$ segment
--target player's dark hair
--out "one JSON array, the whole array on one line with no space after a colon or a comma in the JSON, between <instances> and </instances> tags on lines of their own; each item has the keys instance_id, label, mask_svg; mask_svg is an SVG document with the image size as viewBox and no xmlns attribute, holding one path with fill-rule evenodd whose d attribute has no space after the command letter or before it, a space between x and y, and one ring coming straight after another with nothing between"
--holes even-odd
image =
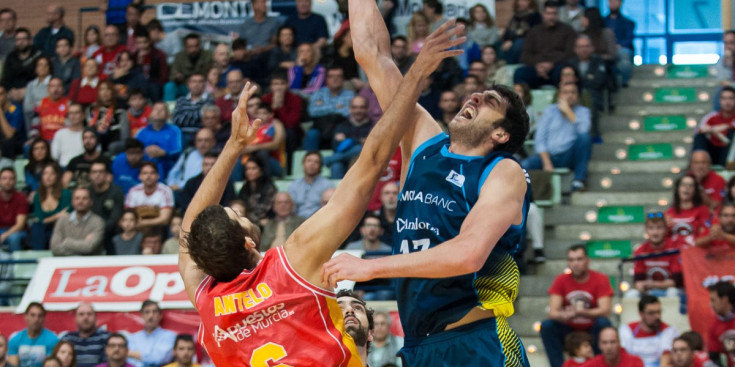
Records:
<instances>
[{"instance_id":1,"label":"player's dark hair","mask_svg":"<svg viewBox=\"0 0 735 367\"><path fill-rule=\"evenodd\" d=\"M245 269L252 269L256 264L259 258L254 252L245 249L245 238L249 237L256 243L256 250L260 242L260 234L258 227L254 225L248 230L242 227L240 223L230 218L224 208L218 205L211 205L203 210L193 221L190 232L185 234L186 244L184 245L188 250L190 256L195 263L202 271L211 276L218 282L227 282L232 280Z\"/></svg>"},{"instance_id":2,"label":"player's dark hair","mask_svg":"<svg viewBox=\"0 0 735 367\"><path fill-rule=\"evenodd\" d=\"M704 350L704 346L703 339L701 335L695 331L689 331L683 333L677 338L674 340L681 340L686 342L692 349L696 351L700 351Z\"/></svg>"},{"instance_id":3,"label":"player's dark hair","mask_svg":"<svg viewBox=\"0 0 735 367\"><path fill-rule=\"evenodd\" d=\"M529 130L529 118L524 103L512 88L500 85L495 85L490 89L497 92L508 102L504 119L494 122L494 126L502 128L509 134L509 139L506 143L497 145L492 149L495 151L505 151L514 154L522 147Z\"/></svg>"},{"instance_id":4,"label":"player's dark hair","mask_svg":"<svg viewBox=\"0 0 735 367\"><path fill-rule=\"evenodd\" d=\"M588 257L587 249L585 244L575 244L571 246L570 246L567 251L567 254L571 252L575 252L581 250L582 250L586 257L587 255Z\"/></svg>"},{"instance_id":5,"label":"player's dark hair","mask_svg":"<svg viewBox=\"0 0 735 367\"><path fill-rule=\"evenodd\" d=\"M576 353L577 353L580 347L585 343L589 343L591 347L593 344L591 335L587 332L580 331L576 331L569 334L565 337L564 346L564 350L569 356L573 357L577 357Z\"/></svg>"},{"instance_id":6,"label":"player's dark hair","mask_svg":"<svg viewBox=\"0 0 735 367\"><path fill-rule=\"evenodd\" d=\"M723 297L727 297L731 305L735 306L735 287L731 282L727 281L720 281L708 287L708 290L717 294L717 296L721 298Z\"/></svg>"},{"instance_id":7,"label":"player's dark hair","mask_svg":"<svg viewBox=\"0 0 735 367\"><path fill-rule=\"evenodd\" d=\"M194 344L194 342L193 338L191 334L178 334L176 337L175 342L173 347L174 349L178 346L179 342L186 342Z\"/></svg>"},{"instance_id":8,"label":"player's dark hair","mask_svg":"<svg viewBox=\"0 0 735 367\"><path fill-rule=\"evenodd\" d=\"M660 303L658 297L651 295L646 294L641 297L638 303L638 308L639 312L644 312L647 305L654 304Z\"/></svg>"},{"instance_id":9,"label":"player's dark hair","mask_svg":"<svg viewBox=\"0 0 735 367\"><path fill-rule=\"evenodd\" d=\"M336 298L345 297L349 297L358 300L365 308L366 317L368 322L368 330L370 331L374 330L374 315L375 311L371 308L367 307L366 303L359 294L352 290L344 289L337 292ZM370 353L370 342L368 341L366 345L366 353Z\"/></svg>"}]
</instances>

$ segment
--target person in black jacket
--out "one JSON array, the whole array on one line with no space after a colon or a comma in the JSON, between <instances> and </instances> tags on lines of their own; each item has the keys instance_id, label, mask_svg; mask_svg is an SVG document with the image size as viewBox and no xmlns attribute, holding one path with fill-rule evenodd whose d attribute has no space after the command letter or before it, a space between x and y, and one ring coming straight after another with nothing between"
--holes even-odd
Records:
<instances>
[{"instance_id":1,"label":"person in black jacket","mask_svg":"<svg viewBox=\"0 0 735 367\"><path fill-rule=\"evenodd\" d=\"M25 94L25 88L28 83L36 77L35 72L35 67L36 61L44 54L32 46L31 39L31 32L26 28L17 28L15 38L15 49L6 58L0 83L10 94L11 99L18 102L22 101Z\"/></svg>"}]
</instances>

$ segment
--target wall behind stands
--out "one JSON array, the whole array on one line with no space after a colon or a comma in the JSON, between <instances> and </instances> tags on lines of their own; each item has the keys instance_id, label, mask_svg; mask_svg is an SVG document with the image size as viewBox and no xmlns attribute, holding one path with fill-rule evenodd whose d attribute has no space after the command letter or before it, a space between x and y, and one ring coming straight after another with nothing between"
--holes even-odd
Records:
<instances>
[{"instance_id":1,"label":"wall behind stands","mask_svg":"<svg viewBox=\"0 0 735 367\"><path fill-rule=\"evenodd\" d=\"M80 16L79 9L89 7L98 7L103 8L107 6L107 1L93 0L66 0L60 1L38 0L11 0L3 3L1 7L9 6L15 10L18 14L18 26L29 28L34 35L37 31L46 26L45 16L47 7L51 3L57 3L62 4L66 10L65 22L67 26L75 32L75 43L80 41L80 33L88 26L94 24L103 26L105 22L104 12L86 12L82 14L80 24ZM513 0L496 0L497 23L499 27L504 27L512 15L512 8ZM194 2L197 0L145 0L146 5L153 5L166 2L176 2L187 3ZM155 9L149 9L144 13L143 20L143 24L155 16ZM326 1L335 1L333 0L323 0Z\"/></svg>"}]
</instances>

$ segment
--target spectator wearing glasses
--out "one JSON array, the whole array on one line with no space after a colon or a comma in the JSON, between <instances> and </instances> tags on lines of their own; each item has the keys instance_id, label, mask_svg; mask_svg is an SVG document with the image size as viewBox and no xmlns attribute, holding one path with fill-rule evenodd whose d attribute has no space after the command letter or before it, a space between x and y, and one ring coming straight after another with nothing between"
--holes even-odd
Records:
<instances>
[{"instance_id":1,"label":"spectator wearing glasses","mask_svg":"<svg viewBox=\"0 0 735 367\"><path fill-rule=\"evenodd\" d=\"M640 320L619 326L620 345L627 350L626 351L632 355L638 356L644 363L645 367L662 367L670 365L671 357L671 346L674 340L679 334L678 330L673 326L664 323L661 319L662 309L660 301L657 297L650 295L644 295L638 303L638 307Z\"/></svg>"}]
</instances>

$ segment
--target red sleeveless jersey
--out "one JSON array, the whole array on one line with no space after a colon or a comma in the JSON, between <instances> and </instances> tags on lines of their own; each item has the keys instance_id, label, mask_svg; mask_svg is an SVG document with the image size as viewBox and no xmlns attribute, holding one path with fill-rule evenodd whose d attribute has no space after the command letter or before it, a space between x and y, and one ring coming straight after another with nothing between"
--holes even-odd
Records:
<instances>
[{"instance_id":1,"label":"red sleeveless jersey","mask_svg":"<svg viewBox=\"0 0 735 367\"><path fill-rule=\"evenodd\" d=\"M198 340L205 347L213 362L218 366L248 366L257 367L280 366L326 366L355 367L362 366L354 341L345 331L342 313L333 292L314 286L297 274L288 262L282 246L267 251L264 257L254 269L244 271L230 282L217 282L211 277L207 276L198 287L196 294L196 305L201 318Z\"/></svg>"}]
</instances>

